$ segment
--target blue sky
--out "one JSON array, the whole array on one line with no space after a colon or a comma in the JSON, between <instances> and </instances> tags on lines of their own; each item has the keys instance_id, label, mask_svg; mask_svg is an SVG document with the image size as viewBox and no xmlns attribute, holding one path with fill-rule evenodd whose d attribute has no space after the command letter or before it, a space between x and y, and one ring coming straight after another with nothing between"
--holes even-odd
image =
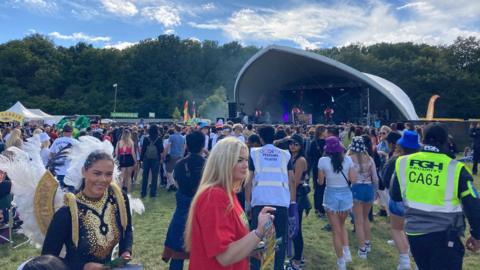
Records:
<instances>
[{"instance_id":1,"label":"blue sky","mask_svg":"<svg viewBox=\"0 0 480 270\"><path fill-rule=\"evenodd\" d=\"M381 42L403 42L407 41L437 45L450 44L458 36L475 36L480 39L480 0L428 0L424 1L388 0L327 0L323 1L289 0L242 1L160 0L0 0L0 44L15 39L20 39L31 33L39 33L47 36L58 45L71 46L81 41L93 44L96 47L109 47L124 48L145 39L154 38L161 34L175 34L184 39L189 38L202 41L206 39L219 41L221 44L235 40L245 45L265 46L271 44L277 44L302 48L322 48L356 43L371 44Z\"/></svg>"}]
</instances>

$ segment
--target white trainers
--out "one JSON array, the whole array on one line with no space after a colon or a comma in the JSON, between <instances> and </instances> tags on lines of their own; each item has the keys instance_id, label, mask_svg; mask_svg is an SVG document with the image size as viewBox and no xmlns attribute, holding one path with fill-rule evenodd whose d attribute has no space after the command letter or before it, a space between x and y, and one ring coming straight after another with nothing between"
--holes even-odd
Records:
<instances>
[{"instance_id":1,"label":"white trainers","mask_svg":"<svg viewBox=\"0 0 480 270\"><path fill-rule=\"evenodd\" d=\"M397 267L397 270L411 270L411 268L410 261L407 262L403 261L404 262L400 261Z\"/></svg>"},{"instance_id":2,"label":"white trainers","mask_svg":"<svg viewBox=\"0 0 480 270\"><path fill-rule=\"evenodd\" d=\"M401 254L399 259L399 263L397 267L397 270L411 270L411 267L409 255L405 256Z\"/></svg>"},{"instance_id":3,"label":"white trainers","mask_svg":"<svg viewBox=\"0 0 480 270\"><path fill-rule=\"evenodd\" d=\"M352 262L352 258L351 254L349 250L347 251L344 250L344 254L343 257L346 263L348 263Z\"/></svg>"},{"instance_id":4,"label":"white trainers","mask_svg":"<svg viewBox=\"0 0 480 270\"><path fill-rule=\"evenodd\" d=\"M372 249L372 247L371 242L365 242L365 245L366 251L370 253Z\"/></svg>"},{"instance_id":5,"label":"white trainers","mask_svg":"<svg viewBox=\"0 0 480 270\"><path fill-rule=\"evenodd\" d=\"M337 261L337 269L340 270L347 270L346 265L345 259L342 257L343 258L338 258Z\"/></svg>"},{"instance_id":6,"label":"white trainers","mask_svg":"<svg viewBox=\"0 0 480 270\"><path fill-rule=\"evenodd\" d=\"M368 253L366 249L367 248L363 248L363 251L362 248L359 248L357 254L360 259L367 259L367 253Z\"/></svg>"}]
</instances>

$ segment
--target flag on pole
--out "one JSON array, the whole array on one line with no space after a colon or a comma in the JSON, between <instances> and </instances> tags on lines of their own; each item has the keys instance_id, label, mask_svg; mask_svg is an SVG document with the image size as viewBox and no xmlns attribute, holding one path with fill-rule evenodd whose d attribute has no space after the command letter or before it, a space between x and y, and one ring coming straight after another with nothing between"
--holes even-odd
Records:
<instances>
[{"instance_id":1,"label":"flag on pole","mask_svg":"<svg viewBox=\"0 0 480 270\"><path fill-rule=\"evenodd\" d=\"M196 114L195 101L192 101L192 110L193 114L192 112L192 117L193 119L196 118Z\"/></svg>"},{"instance_id":2,"label":"flag on pole","mask_svg":"<svg viewBox=\"0 0 480 270\"><path fill-rule=\"evenodd\" d=\"M188 101L185 101L184 106L184 123L188 123L187 122L190 118L188 108Z\"/></svg>"}]
</instances>

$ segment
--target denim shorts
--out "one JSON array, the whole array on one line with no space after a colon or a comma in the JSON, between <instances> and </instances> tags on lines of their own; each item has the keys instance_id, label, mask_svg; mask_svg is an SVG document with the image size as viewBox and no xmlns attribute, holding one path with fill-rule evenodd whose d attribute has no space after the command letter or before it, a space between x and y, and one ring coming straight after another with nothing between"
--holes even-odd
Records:
<instances>
[{"instance_id":1,"label":"denim shorts","mask_svg":"<svg viewBox=\"0 0 480 270\"><path fill-rule=\"evenodd\" d=\"M326 210L333 212L343 212L350 211L353 205L352 193L349 187L330 187L326 186L323 199L323 205Z\"/></svg>"},{"instance_id":2,"label":"denim shorts","mask_svg":"<svg viewBox=\"0 0 480 270\"><path fill-rule=\"evenodd\" d=\"M369 203L373 203L374 199L374 190L372 184L354 184L353 183L352 188L353 199L360 202Z\"/></svg>"},{"instance_id":3,"label":"denim shorts","mask_svg":"<svg viewBox=\"0 0 480 270\"><path fill-rule=\"evenodd\" d=\"M389 202L389 209L390 213L400 217L404 217L405 213L405 210L403 202L397 202L390 199Z\"/></svg>"}]
</instances>

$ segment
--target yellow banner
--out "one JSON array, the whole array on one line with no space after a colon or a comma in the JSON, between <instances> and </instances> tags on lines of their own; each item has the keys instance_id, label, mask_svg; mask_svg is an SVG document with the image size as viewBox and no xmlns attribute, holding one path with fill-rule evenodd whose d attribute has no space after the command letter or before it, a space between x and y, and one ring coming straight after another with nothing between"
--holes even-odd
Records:
<instances>
[{"instance_id":1,"label":"yellow banner","mask_svg":"<svg viewBox=\"0 0 480 270\"><path fill-rule=\"evenodd\" d=\"M23 116L13 112L3 111L5 112L0 112L0 122L11 122L15 121L17 122L21 122L25 119L24 118Z\"/></svg>"}]
</instances>

